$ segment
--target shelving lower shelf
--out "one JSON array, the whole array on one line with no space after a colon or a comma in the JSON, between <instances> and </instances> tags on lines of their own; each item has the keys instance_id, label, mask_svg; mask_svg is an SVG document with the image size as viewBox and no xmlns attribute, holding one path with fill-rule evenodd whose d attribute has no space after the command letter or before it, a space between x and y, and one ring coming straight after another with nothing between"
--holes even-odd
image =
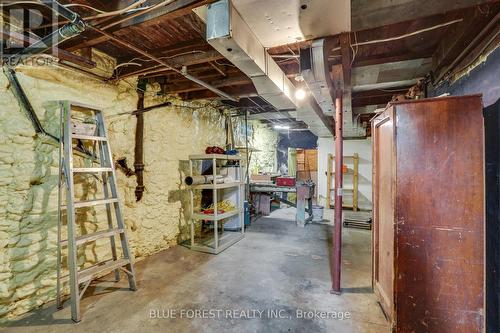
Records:
<instances>
[{"instance_id":1,"label":"shelving lower shelf","mask_svg":"<svg viewBox=\"0 0 500 333\"><path fill-rule=\"evenodd\" d=\"M233 210L235 211L231 211L215 215L211 214L198 213L194 213L193 212L192 217L197 220L202 220L217 221L225 219L232 217L241 213L240 210Z\"/></svg>"},{"instance_id":2,"label":"shelving lower shelf","mask_svg":"<svg viewBox=\"0 0 500 333\"><path fill-rule=\"evenodd\" d=\"M207 184L195 185L191 186L191 188L196 189L214 189L212 188L219 189L225 189L234 187L238 187L243 185L243 183L239 182L232 182L234 183L230 183L212 184Z\"/></svg>"},{"instance_id":3,"label":"shelving lower shelf","mask_svg":"<svg viewBox=\"0 0 500 333\"><path fill-rule=\"evenodd\" d=\"M189 158L191 160L208 160L212 159L225 160L241 160L241 157L236 155L213 154L198 154L196 155L190 155Z\"/></svg>"},{"instance_id":4,"label":"shelving lower shelf","mask_svg":"<svg viewBox=\"0 0 500 333\"><path fill-rule=\"evenodd\" d=\"M213 249L215 245L214 239L213 238L198 245L196 244L190 247L192 250L214 254L217 254L221 252L237 242L244 238L244 234L238 233L224 233L218 240L219 244L218 245L218 251L219 252L215 253Z\"/></svg>"},{"instance_id":5,"label":"shelving lower shelf","mask_svg":"<svg viewBox=\"0 0 500 333\"><path fill-rule=\"evenodd\" d=\"M241 157L233 155L211 154L189 155L190 172L190 176L193 177L194 171L193 166L201 161L211 161L212 165L212 179L216 179L221 176L218 172L222 169L226 170L226 177L230 176L235 180L227 183L215 183L197 184L189 186L191 197L191 215L190 224L191 238L189 246L192 250L214 254L217 254L244 238L244 231L243 188L244 184L241 179L242 175L241 163L236 162L241 161ZM194 210L194 192L201 190L212 190L212 199L214 211L218 211L218 198L234 198L236 209L216 215L212 214L205 214ZM200 242L195 242L195 227L197 223L201 223L201 221L212 221L208 228L213 228L213 236L205 237L200 233ZM235 230L231 231L225 229L226 224L231 224ZM229 168L232 168L233 175L229 175Z\"/></svg>"}]
</instances>

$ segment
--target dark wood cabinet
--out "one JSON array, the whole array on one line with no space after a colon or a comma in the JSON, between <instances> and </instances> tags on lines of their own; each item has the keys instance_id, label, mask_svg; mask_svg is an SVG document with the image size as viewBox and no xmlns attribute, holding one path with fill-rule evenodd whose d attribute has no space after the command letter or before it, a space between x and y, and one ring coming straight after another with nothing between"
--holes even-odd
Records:
<instances>
[{"instance_id":1,"label":"dark wood cabinet","mask_svg":"<svg viewBox=\"0 0 500 333\"><path fill-rule=\"evenodd\" d=\"M392 323L394 332L480 332L484 330L484 241L485 237L484 150L484 132L481 96L469 96L437 98L395 103L374 119L372 124L373 146L373 201L374 205L373 254L373 286L384 311Z\"/></svg>"}]
</instances>

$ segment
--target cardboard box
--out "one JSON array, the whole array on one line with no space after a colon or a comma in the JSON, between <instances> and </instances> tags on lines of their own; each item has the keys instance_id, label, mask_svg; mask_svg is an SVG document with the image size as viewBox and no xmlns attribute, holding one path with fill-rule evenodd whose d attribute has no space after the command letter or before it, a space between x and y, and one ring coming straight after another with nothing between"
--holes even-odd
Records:
<instances>
[{"instance_id":1,"label":"cardboard box","mask_svg":"<svg viewBox=\"0 0 500 333\"><path fill-rule=\"evenodd\" d=\"M252 174L250 178L251 182L266 183L272 182L271 181L271 175L259 174Z\"/></svg>"}]
</instances>

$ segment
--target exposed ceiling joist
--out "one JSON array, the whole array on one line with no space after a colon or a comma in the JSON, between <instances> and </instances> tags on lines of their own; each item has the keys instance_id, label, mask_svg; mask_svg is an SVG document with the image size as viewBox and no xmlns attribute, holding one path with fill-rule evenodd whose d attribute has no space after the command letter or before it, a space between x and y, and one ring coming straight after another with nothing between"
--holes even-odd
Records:
<instances>
[{"instance_id":1,"label":"exposed ceiling joist","mask_svg":"<svg viewBox=\"0 0 500 333\"><path fill-rule=\"evenodd\" d=\"M251 84L251 80L245 75L240 75L236 76L233 76L229 78L220 80L210 81L209 84L215 87L219 88L229 86L233 86L246 85ZM167 86L164 92L167 93L179 93L195 91L203 90L206 89L197 85L187 81L176 85L169 85L167 82Z\"/></svg>"},{"instance_id":2,"label":"exposed ceiling joist","mask_svg":"<svg viewBox=\"0 0 500 333\"><path fill-rule=\"evenodd\" d=\"M178 43L166 45L161 47L155 48L154 53L159 56L171 58L174 58L178 55L184 55L184 53L199 53L199 51L205 51L212 50L208 46L205 40L200 38L196 38L183 41ZM127 62L131 60L130 56L121 56L117 58L118 63L122 63Z\"/></svg>"},{"instance_id":3,"label":"exposed ceiling joist","mask_svg":"<svg viewBox=\"0 0 500 333\"><path fill-rule=\"evenodd\" d=\"M161 21L173 20L173 19L187 15L195 8L202 5L209 4L215 0L175 0L162 6L153 11L145 13L138 12L131 14L111 23L105 24L102 28L108 32L115 33L119 35L121 31L132 26L145 25L153 25ZM106 42L111 39L104 35L102 36L97 36L84 42L80 40L73 41L64 45L65 49L72 51L87 47L91 47ZM153 6L158 5L166 1L162 0L153 0L147 3Z\"/></svg>"},{"instance_id":4,"label":"exposed ceiling joist","mask_svg":"<svg viewBox=\"0 0 500 333\"><path fill-rule=\"evenodd\" d=\"M418 82L419 78L413 78L415 79L403 80L405 81L385 82L375 83L358 86L355 87L353 91L356 92L368 91L370 90L381 89L386 90L399 89L402 87L412 86Z\"/></svg>"},{"instance_id":5,"label":"exposed ceiling joist","mask_svg":"<svg viewBox=\"0 0 500 333\"><path fill-rule=\"evenodd\" d=\"M224 57L214 50L210 50L202 53L192 53L176 57L171 59L166 59L162 61L168 63L170 67L175 68L180 68L183 66L189 66L206 63L212 61L224 59ZM145 75L154 73L159 74L161 73L164 74L171 72L171 71L160 65L154 65L143 68L137 69L137 66L130 67L131 69L127 71L123 71L116 79L123 79L134 76L141 75Z\"/></svg>"},{"instance_id":6,"label":"exposed ceiling joist","mask_svg":"<svg viewBox=\"0 0 500 333\"><path fill-rule=\"evenodd\" d=\"M240 98L250 96L258 96L257 92L253 84L247 84L249 85L233 86L229 86L221 88L220 89L225 92L231 95L238 95ZM182 99L187 100L208 99L217 98L218 96L214 93L208 90L199 90L201 91L196 91L184 93L179 94Z\"/></svg>"},{"instance_id":7,"label":"exposed ceiling joist","mask_svg":"<svg viewBox=\"0 0 500 333\"><path fill-rule=\"evenodd\" d=\"M405 94L411 86L407 86L396 89L386 90L377 89L366 91L358 92L354 92L352 98L352 108L358 108L375 105L386 104L391 100L394 95Z\"/></svg>"}]
</instances>

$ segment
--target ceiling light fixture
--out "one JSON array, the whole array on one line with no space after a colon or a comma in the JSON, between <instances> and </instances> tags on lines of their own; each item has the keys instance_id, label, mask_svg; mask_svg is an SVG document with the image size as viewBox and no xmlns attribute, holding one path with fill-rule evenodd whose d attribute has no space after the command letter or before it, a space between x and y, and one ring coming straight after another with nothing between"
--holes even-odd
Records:
<instances>
[{"instance_id":1,"label":"ceiling light fixture","mask_svg":"<svg viewBox=\"0 0 500 333\"><path fill-rule=\"evenodd\" d=\"M298 89L297 89L295 93L295 97L299 100L302 100L306 97L306 93L304 89L300 88Z\"/></svg>"},{"instance_id":2,"label":"ceiling light fixture","mask_svg":"<svg viewBox=\"0 0 500 333\"><path fill-rule=\"evenodd\" d=\"M274 129L279 129L286 130L290 129L290 126L286 125L276 125L275 124Z\"/></svg>"}]
</instances>

